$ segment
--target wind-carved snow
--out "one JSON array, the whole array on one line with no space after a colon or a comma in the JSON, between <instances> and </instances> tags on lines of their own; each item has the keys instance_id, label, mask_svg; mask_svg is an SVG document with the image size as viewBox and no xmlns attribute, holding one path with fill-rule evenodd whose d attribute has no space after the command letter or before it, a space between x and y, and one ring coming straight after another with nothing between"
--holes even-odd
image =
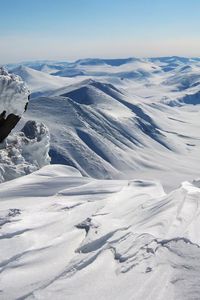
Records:
<instances>
[{"instance_id":1,"label":"wind-carved snow","mask_svg":"<svg viewBox=\"0 0 200 300\"><path fill-rule=\"evenodd\" d=\"M16 178L25 175L29 174L50 163L49 150L50 137L48 129L43 123L38 123L34 121L28 121L25 125L22 131L15 133L11 134L4 142L0 144L0 182L2 182Z\"/></svg>"},{"instance_id":2,"label":"wind-carved snow","mask_svg":"<svg viewBox=\"0 0 200 300\"><path fill-rule=\"evenodd\" d=\"M165 194L161 185L153 181L131 180L98 180L82 177L78 171L73 168L59 165L55 166L51 165L25 177L1 184L0 195L1 201L0 222L0 256L1 276L0 287L2 299L45 299L49 298L66 299L142 299L197 299L200 292L199 278L200 266L200 239L199 230L200 222L199 215L200 191L199 186L184 182L181 187L169 194Z\"/></svg>"}]
</instances>

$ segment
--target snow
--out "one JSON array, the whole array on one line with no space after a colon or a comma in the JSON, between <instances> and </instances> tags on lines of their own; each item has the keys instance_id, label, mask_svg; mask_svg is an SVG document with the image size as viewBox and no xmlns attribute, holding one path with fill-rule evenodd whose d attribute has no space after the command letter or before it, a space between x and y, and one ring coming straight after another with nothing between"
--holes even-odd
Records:
<instances>
[{"instance_id":1,"label":"snow","mask_svg":"<svg viewBox=\"0 0 200 300\"><path fill-rule=\"evenodd\" d=\"M199 170L200 156L199 115L200 111L199 100L200 86L199 82L200 62L198 58L175 57L133 59L86 59L73 62L29 62L21 66L12 66L30 86L32 93L28 110L21 120L21 131L17 128L1 146L0 153L0 247L0 299L64 299L75 300L82 299L115 300L127 299L142 300L146 299L159 300L173 299L180 300L199 299L200 289L199 279L200 269L200 187Z\"/></svg>"},{"instance_id":2,"label":"snow","mask_svg":"<svg viewBox=\"0 0 200 300\"><path fill-rule=\"evenodd\" d=\"M199 114L200 106L187 104L181 99L188 99L186 95L190 93L190 98L197 102L198 87L182 92L172 92L159 82L151 86L146 87L144 83L127 82L121 87L116 84L112 84L91 79L85 79L78 82L51 92L46 96L35 98L31 101L25 119L34 119L45 122L51 132L51 140L50 153L53 163L62 163L73 166L79 169L83 175L98 178L122 179L137 178L160 180L167 191L172 190L184 180L192 180L199 175L199 165L200 161L199 150ZM162 75L157 75L158 79Z\"/></svg>"},{"instance_id":3,"label":"snow","mask_svg":"<svg viewBox=\"0 0 200 300\"><path fill-rule=\"evenodd\" d=\"M153 179L161 181L166 191L174 190L184 180L190 181L199 176L199 165L200 161L199 150L199 95L200 87L199 83L200 63L197 58L169 57L162 58L150 58L109 59L85 59L74 62L29 62L21 66L11 66L26 82L32 91L29 107L21 122L21 126L30 119L45 123L50 130L50 154L52 162L70 165L78 169L82 175L103 179L128 179L132 178ZM57 76L62 73L69 76L74 73L74 78ZM52 74L44 73L46 67L52 69ZM78 69L82 74L77 73Z\"/></svg>"},{"instance_id":4,"label":"snow","mask_svg":"<svg viewBox=\"0 0 200 300\"><path fill-rule=\"evenodd\" d=\"M137 180L98 180L82 177L78 171L70 167L58 165L50 165L30 175L8 182L1 184L0 194L1 202L1 235L0 240L1 258L1 276L0 287L2 299L83 299L94 298L103 299L194 299L200 293L198 281L199 266L199 249L200 237L198 229L200 225L199 212L200 191L198 187L186 182L176 190L169 194L165 194L161 185L157 182Z\"/></svg>"},{"instance_id":5,"label":"snow","mask_svg":"<svg viewBox=\"0 0 200 300\"><path fill-rule=\"evenodd\" d=\"M15 133L11 134L0 146L0 182L2 182L26 175L33 172L42 167L50 163L49 151L50 139L48 128L42 123L37 123L34 121L28 121L25 125L22 131Z\"/></svg>"},{"instance_id":6,"label":"snow","mask_svg":"<svg viewBox=\"0 0 200 300\"><path fill-rule=\"evenodd\" d=\"M30 89L32 94L32 98L37 96L46 92L48 92L54 89L57 89L64 86L74 82L73 78L64 78L57 76L53 76L50 74L46 73L42 71L35 70L26 66L18 66L10 71L14 72L13 73L18 75L26 82Z\"/></svg>"},{"instance_id":7,"label":"snow","mask_svg":"<svg viewBox=\"0 0 200 300\"><path fill-rule=\"evenodd\" d=\"M27 87L20 77L16 75L8 73L4 68L0 67L0 113L1 113L6 110L6 116L7 116L11 114L15 114L17 116L21 117L24 112L26 104L28 100L29 91Z\"/></svg>"},{"instance_id":8,"label":"snow","mask_svg":"<svg viewBox=\"0 0 200 300\"><path fill-rule=\"evenodd\" d=\"M50 163L49 151L50 141L50 137L48 129L43 123L28 120L21 131L10 134L0 145L0 182L2 182L16 178L30 173ZM16 75L8 73L4 68L0 68L0 112L5 114L4 118L12 114L16 116L21 117L25 110L28 101L28 97L30 93L26 85L20 77Z\"/></svg>"}]
</instances>

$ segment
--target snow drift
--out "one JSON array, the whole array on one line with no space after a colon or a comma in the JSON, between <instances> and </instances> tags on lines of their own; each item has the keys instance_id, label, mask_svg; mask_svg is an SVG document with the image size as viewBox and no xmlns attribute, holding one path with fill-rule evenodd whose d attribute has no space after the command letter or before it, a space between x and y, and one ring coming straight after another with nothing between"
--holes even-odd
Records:
<instances>
[{"instance_id":1,"label":"snow drift","mask_svg":"<svg viewBox=\"0 0 200 300\"><path fill-rule=\"evenodd\" d=\"M99 180L81 177L80 173L71 167L58 165L54 166L50 165L28 176L9 182L1 184L0 195L1 202L0 219L1 224L0 239L0 268L1 276L0 287L2 299L67 299L71 300L84 299L112 300L133 299L137 300L150 299L160 300L171 299L181 300L198 299L200 291L199 279L200 265L200 235L198 229L200 225L200 190L198 186L185 182L177 189L169 194L165 194L161 185L157 182L137 180Z\"/></svg>"}]
</instances>

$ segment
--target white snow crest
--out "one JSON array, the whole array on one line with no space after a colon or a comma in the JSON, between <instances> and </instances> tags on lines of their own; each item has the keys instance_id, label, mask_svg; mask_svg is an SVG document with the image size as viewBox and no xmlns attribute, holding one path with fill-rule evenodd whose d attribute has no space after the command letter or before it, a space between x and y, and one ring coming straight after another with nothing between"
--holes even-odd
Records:
<instances>
[{"instance_id":1,"label":"white snow crest","mask_svg":"<svg viewBox=\"0 0 200 300\"><path fill-rule=\"evenodd\" d=\"M12 113L13 114L20 117L23 113L25 109L26 104L28 101L28 96L30 93L26 85L19 76L13 74L9 74L3 67L0 67L0 112L1 114L4 110L5 111L7 116Z\"/></svg>"}]
</instances>

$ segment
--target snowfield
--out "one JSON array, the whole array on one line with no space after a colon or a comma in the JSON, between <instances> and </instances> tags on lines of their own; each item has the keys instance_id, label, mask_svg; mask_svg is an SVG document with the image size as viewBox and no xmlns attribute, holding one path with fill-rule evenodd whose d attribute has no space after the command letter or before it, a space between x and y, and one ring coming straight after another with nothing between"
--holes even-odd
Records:
<instances>
[{"instance_id":1,"label":"snowfield","mask_svg":"<svg viewBox=\"0 0 200 300\"><path fill-rule=\"evenodd\" d=\"M200 181L199 177L200 153L200 58L175 57L169 57L141 59L137 58L119 59L84 59L73 62L28 62L22 65L8 65L9 70L14 70L28 85L32 93L28 109L15 129L0 148L0 234L0 299L7 300L37 299L82 300L90 299L105 300L200 300ZM16 81L22 80L13 75Z\"/></svg>"},{"instance_id":2,"label":"snowfield","mask_svg":"<svg viewBox=\"0 0 200 300\"><path fill-rule=\"evenodd\" d=\"M194 185L185 181L178 189L166 195L158 182L135 180L98 180L84 177L74 168L59 165L55 166L50 165L30 175L2 184L0 191L1 205L0 220L1 224L0 247L0 265L1 269L0 294L0 299L96 299L181 299L198 299L200 291L199 279L200 269L200 235L198 229L200 225L200 189L197 181Z\"/></svg>"}]
</instances>

